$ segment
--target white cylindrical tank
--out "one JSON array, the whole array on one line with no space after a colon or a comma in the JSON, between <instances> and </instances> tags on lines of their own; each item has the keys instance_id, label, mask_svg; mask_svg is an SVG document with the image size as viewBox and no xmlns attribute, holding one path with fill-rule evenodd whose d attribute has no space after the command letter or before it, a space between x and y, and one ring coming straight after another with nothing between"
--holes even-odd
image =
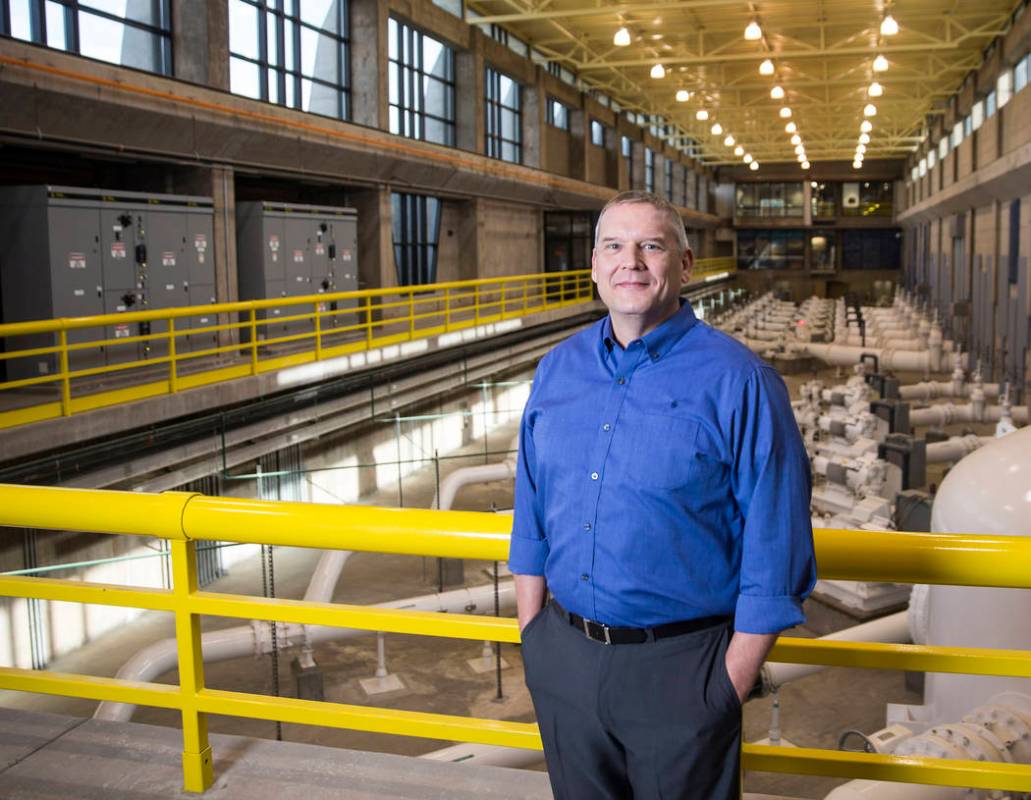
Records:
<instances>
[{"instance_id":1,"label":"white cylindrical tank","mask_svg":"<svg viewBox=\"0 0 1031 800\"><path fill-rule=\"evenodd\" d=\"M975 451L957 463L942 482L932 508L931 530L938 532L1013 535L1031 535L1031 428L1025 428L1001 438ZM1031 650L1031 590L934 585L930 587L928 645L994 648ZM925 706L921 718L932 721L960 719L966 710L1001 692L1013 691L1031 694L1031 679L936 673L927 673L925 688Z\"/></svg>"}]
</instances>

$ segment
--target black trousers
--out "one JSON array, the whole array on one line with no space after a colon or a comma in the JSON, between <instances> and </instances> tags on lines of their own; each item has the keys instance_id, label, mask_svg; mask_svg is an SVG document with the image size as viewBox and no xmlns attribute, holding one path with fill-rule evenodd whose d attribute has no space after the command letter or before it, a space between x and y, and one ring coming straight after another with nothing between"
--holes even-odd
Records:
<instances>
[{"instance_id":1,"label":"black trousers","mask_svg":"<svg viewBox=\"0 0 1031 800\"><path fill-rule=\"evenodd\" d=\"M524 629L522 651L527 682L535 707L554 797L563 800L740 800L741 705L725 668L724 658L731 634L729 623L658 641L637 644L607 645L587 638L551 603Z\"/></svg>"}]
</instances>

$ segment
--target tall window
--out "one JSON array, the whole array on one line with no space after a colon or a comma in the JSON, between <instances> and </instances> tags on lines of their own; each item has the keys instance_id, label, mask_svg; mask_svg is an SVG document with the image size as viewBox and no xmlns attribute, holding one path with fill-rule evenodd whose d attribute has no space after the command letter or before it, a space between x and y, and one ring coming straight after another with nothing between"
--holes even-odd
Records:
<instances>
[{"instance_id":1,"label":"tall window","mask_svg":"<svg viewBox=\"0 0 1031 800\"><path fill-rule=\"evenodd\" d=\"M544 217L545 241L545 271L558 271L584 269L589 267L593 245L594 226L597 219L596 212L585 211L581 212L545 212Z\"/></svg>"},{"instance_id":2,"label":"tall window","mask_svg":"<svg viewBox=\"0 0 1031 800\"><path fill-rule=\"evenodd\" d=\"M439 241L441 201L437 198L410 194L392 193L392 235L398 284L404 286L431 284L436 281L438 247Z\"/></svg>"},{"instance_id":3,"label":"tall window","mask_svg":"<svg viewBox=\"0 0 1031 800\"><path fill-rule=\"evenodd\" d=\"M645 188L647 192L654 192L655 188L654 154L650 147L645 147L645 160L644 164L645 168Z\"/></svg>"},{"instance_id":4,"label":"tall window","mask_svg":"<svg viewBox=\"0 0 1031 800\"><path fill-rule=\"evenodd\" d=\"M492 68L488 67L485 74L485 109L486 153L490 157L516 163L521 163L521 128L520 87L514 80Z\"/></svg>"},{"instance_id":5,"label":"tall window","mask_svg":"<svg viewBox=\"0 0 1031 800\"><path fill-rule=\"evenodd\" d=\"M111 63L161 74L171 74L172 66L170 6L169 0L151 0L147 2L104 2L97 0L0 0L0 34Z\"/></svg>"},{"instance_id":6,"label":"tall window","mask_svg":"<svg viewBox=\"0 0 1031 800\"><path fill-rule=\"evenodd\" d=\"M349 53L346 0L323 0L298 4L290 0L229 0L230 89L234 93L321 115L344 119L349 117Z\"/></svg>"},{"instance_id":7,"label":"tall window","mask_svg":"<svg viewBox=\"0 0 1031 800\"><path fill-rule=\"evenodd\" d=\"M404 23L391 18L388 23L389 53L389 128L391 133L450 146L455 145L455 82L454 53L451 48Z\"/></svg>"},{"instance_id":8,"label":"tall window","mask_svg":"<svg viewBox=\"0 0 1031 800\"><path fill-rule=\"evenodd\" d=\"M592 144L599 147L605 147L606 131L605 125L597 120L593 119L592 118L590 127L591 141Z\"/></svg>"},{"instance_id":9,"label":"tall window","mask_svg":"<svg viewBox=\"0 0 1031 800\"><path fill-rule=\"evenodd\" d=\"M564 130L569 130L570 123L569 118L569 108L559 101L549 97L547 104L547 123L555 127Z\"/></svg>"},{"instance_id":10,"label":"tall window","mask_svg":"<svg viewBox=\"0 0 1031 800\"><path fill-rule=\"evenodd\" d=\"M633 155L632 142L628 136L621 136L621 153L625 161L627 172L627 182L628 188L633 188Z\"/></svg>"},{"instance_id":11,"label":"tall window","mask_svg":"<svg viewBox=\"0 0 1031 800\"><path fill-rule=\"evenodd\" d=\"M673 201L673 164L672 160L667 158L664 162L664 189L667 200Z\"/></svg>"}]
</instances>

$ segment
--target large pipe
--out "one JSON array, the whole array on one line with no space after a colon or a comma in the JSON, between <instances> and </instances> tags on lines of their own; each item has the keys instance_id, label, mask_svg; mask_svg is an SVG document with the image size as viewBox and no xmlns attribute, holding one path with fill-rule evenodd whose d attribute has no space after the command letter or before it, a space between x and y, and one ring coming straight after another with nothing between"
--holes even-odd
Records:
<instances>
[{"instance_id":1,"label":"large pipe","mask_svg":"<svg viewBox=\"0 0 1031 800\"><path fill-rule=\"evenodd\" d=\"M972 435L950 437L947 441L935 442L926 445L926 463L932 463L955 462L982 446L991 442L995 437L987 436L983 437Z\"/></svg>"},{"instance_id":2,"label":"large pipe","mask_svg":"<svg viewBox=\"0 0 1031 800\"><path fill-rule=\"evenodd\" d=\"M445 477L440 483L439 496L435 493L430 507L435 509L450 510L459 490L467 485L501 480L514 479L518 446L518 436L511 441L509 448L509 453L503 461L497 463L473 466L456 469Z\"/></svg>"},{"instance_id":3,"label":"large pipe","mask_svg":"<svg viewBox=\"0 0 1031 800\"><path fill-rule=\"evenodd\" d=\"M830 641L878 642L887 643L907 643L911 642L908 620L908 611L903 611L835 632L819 638ZM767 662L763 667L761 673L764 694L771 692L788 683L821 671L828 667L821 665L811 665L775 662Z\"/></svg>"},{"instance_id":4,"label":"large pipe","mask_svg":"<svg viewBox=\"0 0 1031 800\"><path fill-rule=\"evenodd\" d=\"M941 347L924 351L902 351L883 348L833 344L805 343L799 342L790 344L790 349L812 356L832 365L849 366L859 363L864 355L873 355L877 357L879 369L891 369L912 371L939 372L941 367Z\"/></svg>"},{"instance_id":5,"label":"large pipe","mask_svg":"<svg viewBox=\"0 0 1031 800\"><path fill-rule=\"evenodd\" d=\"M271 650L271 622L253 621L244 625L202 634L203 661L210 662L260 654ZM377 604L373 608L411 609L449 613L494 613L494 584L485 584L480 586L430 594ZM115 675L116 679L149 682L177 666L178 652L176 638L168 638L155 643L140 651L122 666ZM375 633L367 630L321 626L304 626L292 623L276 623L277 643L286 648L306 641L313 643L351 638ZM104 701L98 706L93 718L114 721L130 721L136 705ZM499 613L512 612L516 606L513 581L504 581L498 585Z\"/></svg>"},{"instance_id":6,"label":"large pipe","mask_svg":"<svg viewBox=\"0 0 1031 800\"><path fill-rule=\"evenodd\" d=\"M926 426L941 427L960 422L998 422L1004 415L1004 407L997 405L986 406L976 403L961 405L947 403L911 410L909 414L910 424L914 426ZM1010 415L1014 422L1028 424L1028 406L1012 406L1010 410Z\"/></svg>"}]
</instances>

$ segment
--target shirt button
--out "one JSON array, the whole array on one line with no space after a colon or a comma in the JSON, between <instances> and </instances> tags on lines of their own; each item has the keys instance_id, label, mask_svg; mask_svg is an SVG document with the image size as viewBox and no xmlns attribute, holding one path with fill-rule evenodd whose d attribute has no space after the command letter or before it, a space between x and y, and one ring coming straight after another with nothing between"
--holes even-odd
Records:
<instances>
[{"instance_id":1,"label":"shirt button","mask_svg":"<svg viewBox=\"0 0 1031 800\"><path fill-rule=\"evenodd\" d=\"M581 576L581 580L585 582L589 581L590 577L588 574L582 574Z\"/></svg>"},{"instance_id":2,"label":"shirt button","mask_svg":"<svg viewBox=\"0 0 1031 800\"><path fill-rule=\"evenodd\" d=\"M592 480L598 480L599 476L600 475L596 472L592 472L590 476Z\"/></svg>"},{"instance_id":3,"label":"shirt button","mask_svg":"<svg viewBox=\"0 0 1031 800\"><path fill-rule=\"evenodd\" d=\"M616 382L620 385L624 385L625 383L625 378L623 377L619 377Z\"/></svg>"},{"instance_id":4,"label":"shirt button","mask_svg":"<svg viewBox=\"0 0 1031 800\"><path fill-rule=\"evenodd\" d=\"M609 423L605 423L602 427L604 431L609 431L611 430L611 426Z\"/></svg>"},{"instance_id":5,"label":"shirt button","mask_svg":"<svg viewBox=\"0 0 1031 800\"><path fill-rule=\"evenodd\" d=\"M591 527L591 523L587 522L583 524L583 529L586 531L590 531L592 526Z\"/></svg>"}]
</instances>

